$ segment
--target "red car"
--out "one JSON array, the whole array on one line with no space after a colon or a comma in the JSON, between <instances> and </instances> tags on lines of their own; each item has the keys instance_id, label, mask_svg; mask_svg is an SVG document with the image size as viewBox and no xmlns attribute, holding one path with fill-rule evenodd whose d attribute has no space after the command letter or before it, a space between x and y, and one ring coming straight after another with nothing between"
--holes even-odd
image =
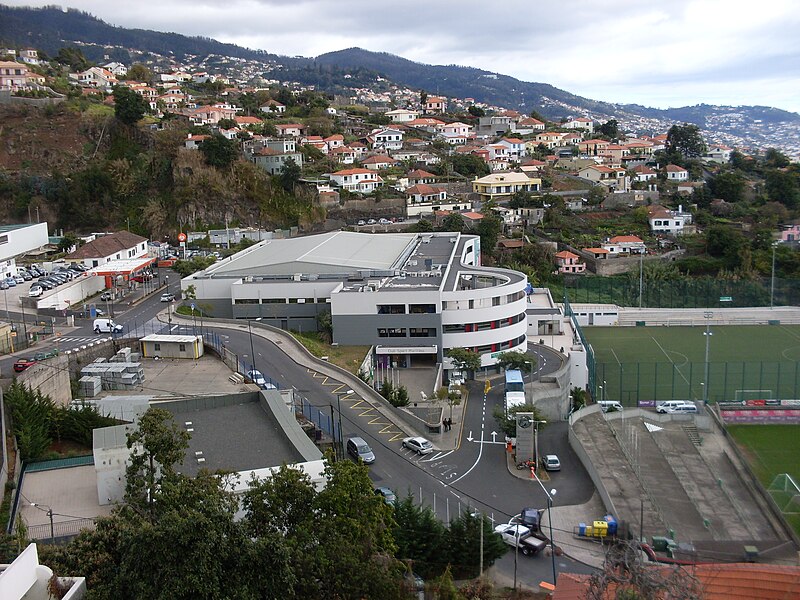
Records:
<instances>
[{"instance_id":1,"label":"red car","mask_svg":"<svg viewBox=\"0 0 800 600\"><path fill-rule=\"evenodd\" d=\"M16 361L13 366L13 370L16 372L21 372L25 370L32 365L39 362L32 358L23 358Z\"/></svg>"}]
</instances>

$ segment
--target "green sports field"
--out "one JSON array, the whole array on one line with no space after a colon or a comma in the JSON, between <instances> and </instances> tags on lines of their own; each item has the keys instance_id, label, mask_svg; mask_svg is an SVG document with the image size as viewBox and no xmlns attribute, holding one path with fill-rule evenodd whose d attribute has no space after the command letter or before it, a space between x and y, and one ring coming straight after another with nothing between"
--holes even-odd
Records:
<instances>
[{"instance_id":1,"label":"green sports field","mask_svg":"<svg viewBox=\"0 0 800 600\"><path fill-rule=\"evenodd\" d=\"M727 429L744 451L756 475L767 490L777 475L788 473L796 483L800 484L800 426L794 425L729 425ZM784 508L792 499L793 495L790 491L784 494L773 492L774 499ZM800 534L800 514L787 514L786 518ZM796 505L791 511L800 510L800 505Z\"/></svg>"},{"instance_id":2,"label":"green sports field","mask_svg":"<svg viewBox=\"0 0 800 600\"><path fill-rule=\"evenodd\" d=\"M595 378L598 396L602 395L608 400L618 400L627 405L635 405L637 401L679 399L701 400L704 396L706 335L704 327L586 327L582 330L595 352ZM708 398L711 402L747 399L795 399L800 397L800 326L764 325L760 326L712 326L709 341Z\"/></svg>"}]
</instances>

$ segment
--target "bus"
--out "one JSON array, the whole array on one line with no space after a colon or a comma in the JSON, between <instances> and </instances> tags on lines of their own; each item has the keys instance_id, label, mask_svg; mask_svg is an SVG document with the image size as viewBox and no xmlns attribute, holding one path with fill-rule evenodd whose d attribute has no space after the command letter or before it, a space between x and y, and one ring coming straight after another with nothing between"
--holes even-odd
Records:
<instances>
[{"instance_id":1,"label":"bus","mask_svg":"<svg viewBox=\"0 0 800 600\"><path fill-rule=\"evenodd\" d=\"M505 409L507 411L514 407L526 404L525 392L523 376L520 370L513 369L505 371Z\"/></svg>"}]
</instances>

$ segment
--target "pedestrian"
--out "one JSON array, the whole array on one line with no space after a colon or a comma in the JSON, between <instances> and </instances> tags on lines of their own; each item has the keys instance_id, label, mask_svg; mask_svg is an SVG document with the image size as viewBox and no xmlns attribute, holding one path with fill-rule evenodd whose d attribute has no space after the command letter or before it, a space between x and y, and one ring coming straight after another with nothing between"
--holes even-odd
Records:
<instances>
[{"instance_id":1,"label":"pedestrian","mask_svg":"<svg viewBox=\"0 0 800 600\"><path fill-rule=\"evenodd\" d=\"M451 422L450 418L448 418L444 421L446 421L446 429L447 431L451 430Z\"/></svg>"},{"instance_id":2,"label":"pedestrian","mask_svg":"<svg viewBox=\"0 0 800 600\"><path fill-rule=\"evenodd\" d=\"M447 431L449 430L448 421L447 417L443 419L444 430Z\"/></svg>"}]
</instances>

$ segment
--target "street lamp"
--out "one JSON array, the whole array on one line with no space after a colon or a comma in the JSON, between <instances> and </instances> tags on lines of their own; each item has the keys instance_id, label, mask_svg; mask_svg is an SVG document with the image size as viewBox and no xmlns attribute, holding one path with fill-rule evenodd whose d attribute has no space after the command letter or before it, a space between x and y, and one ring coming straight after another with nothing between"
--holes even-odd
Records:
<instances>
[{"instance_id":1,"label":"street lamp","mask_svg":"<svg viewBox=\"0 0 800 600\"><path fill-rule=\"evenodd\" d=\"M713 312L708 311L703 313L706 320L706 330L703 335L706 337L705 352L705 372L703 390L703 400L704 404L708 404L708 390L709 368L709 351L710 339L713 334L710 330L710 320L713 316Z\"/></svg>"},{"instance_id":2,"label":"street lamp","mask_svg":"<svg viewBox=\"0 0 800 600\"><path fill-rule=\"evenodd\" d=\"M534 454L535 452L534 468L535 472L538 472L538 465L540 461L540 456L538 450L538 424L545 424L548 422L545 420L534 420L534 448L535 446Z\"/></svg>"},{"instance_id":3,"label":"street lamp","mask_svg":"<svg viewBox=\"0 0 800 600\"><path fill-rule=\"evenodd\" d=\"M534 362L533 360L529 360L525 362L528 364L530 368L529 373L530 375L529 382L531 393L531 404L533 403L533 399L532 395L533 391L533 386L534 366Z\"/></svg>"},{"instance_id":4,"label":"street lamp","mask_svg":"<svg viewBox=\"0 0 800 600\"><path fill-rule=\"evenodd\" d=\"M167 333L171 332L171 314L172 302L169 302L167 306L168 310L168 324L169 332ZM165 281L166 291L168 294L169 290L169 275L165 275Z\"/></svg>"},{"instance_id":5,"label":"street lamp","mask_svg":"<svg viewBox=\"0 0 800 600\"><path fill-rule=\"evenodd\" d=\"M31 502L30 506L34 507L44 512L48 515L50 523L51 543L55 544L54 531L54 521L53 516L54 514L51 507L47 505L39 503L35 503ZM46 507L47 511L46 509L42 507Z\"/></svg>"},{"instance_id":6,"label":"street lamp","mask_svg":"<svg viewBox=\"0 0 800 600\"><path fill-rule=\"evenodd\" d=\"M345 392L336 392L335 394L337 398L338 421L339 427L339 445L340 457L343 458L344 456L344 451L342 429L342 417L341 406L340 402L343 395L346 396L354 393L355 390L349 389Z\"/></svg>"},{"instance_id":7,"label":"street lamp","mask_svg":"<svg viewBox=\"0 0 800 600\"><path fill-rule=\"evenodd\" d=\"M550 530L550 539L551 549L552 565L553 585L556 585L557 577L556 571L555 552L554 539L553 535L552 514L551 510L553 505L553 497L557 494L557 490L554 488L548 492L538 477L536 479L546 496L548 504L548 518Z\"/></svg>"},{"instance_id":8,"label":"street lamp","mask_svg":"<svg viewBox=\"0 0 800 600\"><path fill-rule=\"evenodd\" d=\"M248 327L249 337L251 349L251 369L256 371L255 356L254 349L252 332L251 325L251 320L248 319L247 324L248 322ZM261 319L260 317L254 320L259 322Z\"/></svg>"}]
</instances>

